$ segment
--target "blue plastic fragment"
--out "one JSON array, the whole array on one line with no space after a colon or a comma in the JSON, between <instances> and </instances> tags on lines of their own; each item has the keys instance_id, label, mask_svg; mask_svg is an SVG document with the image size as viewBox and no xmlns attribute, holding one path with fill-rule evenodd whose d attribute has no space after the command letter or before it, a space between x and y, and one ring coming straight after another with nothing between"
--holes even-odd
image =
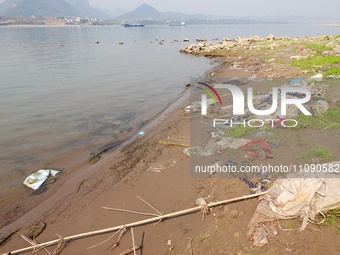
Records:
<instances>
[{"instance_id":1,"label":"blue plastic fragment","mask_svg":"<svg viewBox=\"0 0 340 255\"><path fill-rule=\"evenodd\" d=\"M237 164L237 163L230 160L225 163L227 166L236 166Z\"/></svg>"},{"instance_id":2,"label":"blue plastic fragment","mask_svg":"<svg viewBox=\"0 0 340 255\"><path fill-rule=\"evenodd\" d=\"M294 80L290 81L290 85L293 85L298 84L306 80L305 78L295 78L297 79L292 79Z\"/></svg>"}]
</instances>

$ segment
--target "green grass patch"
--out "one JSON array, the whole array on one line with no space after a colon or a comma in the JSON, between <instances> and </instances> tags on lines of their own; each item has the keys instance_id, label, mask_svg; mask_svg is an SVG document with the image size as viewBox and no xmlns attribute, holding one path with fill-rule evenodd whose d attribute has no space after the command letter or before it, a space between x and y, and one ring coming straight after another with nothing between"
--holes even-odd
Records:
<instances>
[{"instance_id":1,"label":"green grass patch","mask_svg":"<svg viewBox=\"0 0 340 255\"><path fill-rule=\"evenodd\" d=\"M330 160L333 158L333 154L328 149L321 147L317 147L307 152L301 153L303 154L299 157L302 159L307 159L318 158L322 161L325 162Z\"/></svg>"},{"instance_id":2,"label":"green grass patch","mask_svg":"<svg viewBox=\"0 0 340 255\"><path fill-rule=\"evenodd\" d=\"M338 67L333 67L331 68L327 71L326 71L324 75L326 76L331 75L340 75L340 68Z\"/></svg>"},{"instance_id":3,"label":"green grass patch","mask_svg":"<svg viewBox=\"0 0 340 255\"><path fill-rule=\"evenodd\" d=\"M339 234L340 236L340 209L338 208L339 209L334 209L329 211L325 213L324 212L325 217L326 217L324 222L321 224L324 226L335 226L337 229L337 234ZM321 216L319 219L321 220Z\"/></svg>"},{"instance_id":4,"label":"green grass patch","mask_svg":"<svg viewBox=\"0 0 340 255\"><path fill-rule=\"evenodd\" d=\"M197 241L199 244L203 242L203 241L207 238L203 236L199 236L198 238L197 236Z\"/></svg>"},{"instance_id":5,"label":"green grass patch","mask_svg":"<svg viewBox=\"0 0 340 255\"><path fill-rule=\"evenodd\" d=\"M234 126L236 127L232 127L227 130L226 134L228 137L237 138L242 138L251 133L255 132L259 129L255 127L243 126Z\"/></svg>"},{"instance_id":6,"label":"green grass patch","mask_svg":"<svg viewBox=\"0 0 340 255\"><path fill-rule=\"evenodd\" d=\"M298 125L297 126L292 128L293 129L299 130L302 128L313 127L311 128L321 129L325 128L330 129L340 129L340 107L336 107L338 108L331 109L322 115L312 116L302 115L297 119L298 123Z\"/></svg>"},{"instance_id":7,"label":"green grass patch","mask_svg":"<svg viewBox=\"0 0 340 255\"><path fill-rule=\"evenodd\" d=\"M340 56L328 56L324 57L322 56L318 56L316 57L310 57L306 59L302 59L296 60L291 63L291 65L302 69L325 68L330 68L334 67L331 65L339 64L340 62Z\"/></svg>"},{"instance_id":8,"label":"green grass patch","mask_svg":"<svg viewBox=\"0 0 340 255\"><path fill-rule=\"evenodd\" d=\"M304 45L306 46L304 47L317 51L315 52L322 53L324 51L329 51L333 50L332 47L321 44L315 44L309 43Z\"/></svg>"}]
</instances>

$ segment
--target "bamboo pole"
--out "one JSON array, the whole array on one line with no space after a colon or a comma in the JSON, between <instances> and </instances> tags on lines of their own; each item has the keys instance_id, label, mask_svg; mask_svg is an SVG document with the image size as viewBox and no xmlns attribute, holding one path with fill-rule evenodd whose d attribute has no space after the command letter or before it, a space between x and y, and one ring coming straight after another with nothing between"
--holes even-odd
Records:
<instances>
[{"instance_id":1,"label":"bamboo pole","mask_svg":"<svg viewBox=\"0 0 340 255\"><path fill-rule=\"evenodd\" d=\"M175 217L199 211L203 208L199 206L175 212L160 216L131 223L124 225L117 226L109 228L83 233L63 238L64 242L100 234L111 232L119 230L123 228L128 228L143 225L150 223ZM3 255L12 255L17 254L28 251L44 246L47 247L59 243L61 239L54 240L39 244L13 251L0 254ZM222 201L215 202L207 204L208 208L214 207L220 205L238 201L257 197L265 194L268 192L263 192L255 194L247 195Z\"/></svg>"}]
</instances>

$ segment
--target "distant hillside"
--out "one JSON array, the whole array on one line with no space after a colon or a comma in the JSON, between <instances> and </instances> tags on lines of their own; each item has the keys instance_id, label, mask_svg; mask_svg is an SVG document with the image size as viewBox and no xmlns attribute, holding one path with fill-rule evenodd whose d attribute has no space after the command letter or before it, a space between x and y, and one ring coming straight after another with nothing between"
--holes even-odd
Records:
<instances>
[{"instance_id":1,"label":"distant hillside","mask_svg":"<svg viewBox=\"0 0 340 255\"><path fill-rule=\"evenodd\" d=\"M89 0L6 0L4 3L0 4L0 15L9 16L25 16L29 17L33 15L37 17L46 17L50 16L54 17L71 16L86 16L102 18L108 17L102 12L93 8L89 4Z\"/></svg>"},{"instance_id":2,"label":"distant hillside","mask_svg":"<svg viewBox=\"0 0 340 255\"><path fill-rule=\"evenodd\" d=\"M112 19L124 14L128 12L124 9L118 8L117 9L111 10L102 9L102 10L109 18L113 18Z\"/></svg>"},{"instance_id":3,"label":"distant hillside","mask_svg":"<svg viewBox=\"0 0 340 255\"><path fill-rule=\"evenodd\" d=\"M92 8L89 3L89 0L66 0L66 1L74 6L79 14L79 16L94 17L100 18L103 19L109 18L103 11L96 9Z\"/></svg>"},{"instance_id":4,"label":"distant hillside","mask_svg":"<svg viewBox=\"0 0 340 255\"><path fill-rule=\"evenodd\" d=\"M156 20L175 19L193 19L206 18L206 16L204 15L196 14L198 15L193 15L185 14L177 12L159 12L158 10L151 6L147 4L142 4L134 10L132 11L116 17L117 20L143 20L152 19Z\"/></svg>"}]
</instances>

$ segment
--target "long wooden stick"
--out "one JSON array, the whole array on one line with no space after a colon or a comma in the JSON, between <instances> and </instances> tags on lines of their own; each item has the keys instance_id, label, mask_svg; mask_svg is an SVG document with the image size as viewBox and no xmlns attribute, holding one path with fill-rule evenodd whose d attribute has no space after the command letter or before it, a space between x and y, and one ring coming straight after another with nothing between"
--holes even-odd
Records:
<instances>
[{"instance_id":1,"label":"long wooden stick","mask_svg":"<svg viewBox=\"0 0 340 255\"><path fill-rule=\"evenodd\" d=\"M163 144L169 146L178 146L187 148L191 146L187 144L172 143L168 142L160 141L159 144Z\"/></svg>"},{"instance_id":2,"label":"long wooden stick","mask_svg":"<svg viewBox=\"0 0 340 255\"><path fill-rule=\"evenodd\" d=\"M63 238L64 242L72 240L105 233L116 231L124 227L128 228L142 225L162 220L196 212L201 210L203 208L200 206L191 208L175 212L160 216L140 221L123 225L113 227L99 230L75 235ZM238 201L251 198L257 197L265 194L268 192L260 192L262 193L253 194L221 201L210 203L206 205L208 208L213 207L220 205ZM28 247L17 250L11 252L0 254L3 255L12 255L17 254L28 251L44 246L50 246L59 243L61 239L57 239L51 241Z\"/></svg>"}]
</instances>

